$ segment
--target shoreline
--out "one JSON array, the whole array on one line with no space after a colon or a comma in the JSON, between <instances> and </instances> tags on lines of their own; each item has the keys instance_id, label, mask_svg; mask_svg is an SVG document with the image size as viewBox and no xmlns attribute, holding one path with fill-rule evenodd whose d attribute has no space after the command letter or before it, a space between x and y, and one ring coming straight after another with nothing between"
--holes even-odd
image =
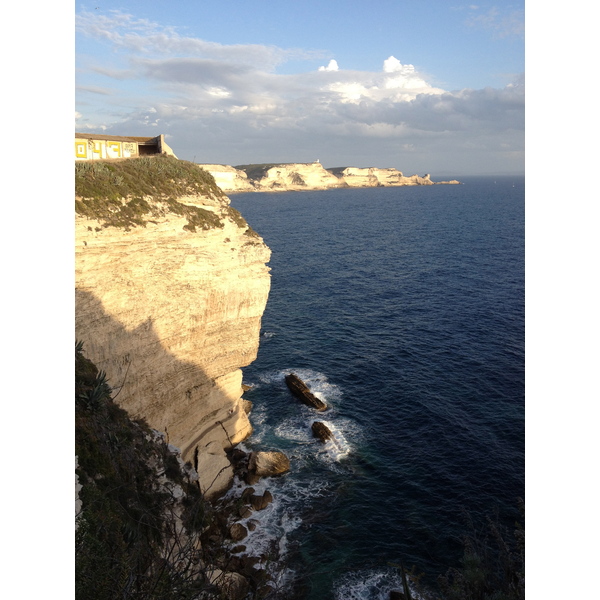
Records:
<instances>
[{"instance_id":1,"label":"shoreline","mask_svg":"<svg viewBox=\"0 0 600 600\"><path fill-rule=\"evenodd\" d=\"M204 163L194 163L199 167L208 172L222 191L227 194L251 192L317 191L335 189L445 185L454 185L462 183L455 179L437 182L432 181L430 174L405 176L402 172L394 168L386 168L370 167L366 168L344 167L326 169L318 162L312 163L300 163L245 165L235 166Z\"/></svg>"}]
</instances>

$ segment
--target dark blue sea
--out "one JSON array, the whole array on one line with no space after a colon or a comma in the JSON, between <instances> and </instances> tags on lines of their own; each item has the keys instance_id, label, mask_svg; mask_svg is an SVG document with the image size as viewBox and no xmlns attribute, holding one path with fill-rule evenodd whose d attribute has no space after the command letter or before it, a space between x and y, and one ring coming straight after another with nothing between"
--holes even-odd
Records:
<instances>
[{"instance_id":1,"label":"dark blue sea","mask_svg":"<svg viewBox=\"0 0 600 600\"><path fill-rule=\"evenodd\" d=\"M272 287L263 320L258 360L244 370L244 382L253 386L244 396L253 402L254 435L244 444L247 449L281 450L291 458L291 472L281 478L262 481L258 486L268 487L276 500L265 512L253 516L263 522L246 540L249 552L275 551L287 565L280 585L295 586L299 597L314 600L387 600L390 589L402 589L396 564L413 567L434 587L436 576L461 563L461 538L467 531L465 514L478 526L490 515L510 527L519 516L518 499L524 497L524 178L462 178L462 185L351 189L310 192L233 194L232 203L272 249ZM318 414L290 396L283 377L293 371L331 408ZM310 426L316 419L327 423L336 439L324 445L312 436Z\"/></svg>"}]
</instances>

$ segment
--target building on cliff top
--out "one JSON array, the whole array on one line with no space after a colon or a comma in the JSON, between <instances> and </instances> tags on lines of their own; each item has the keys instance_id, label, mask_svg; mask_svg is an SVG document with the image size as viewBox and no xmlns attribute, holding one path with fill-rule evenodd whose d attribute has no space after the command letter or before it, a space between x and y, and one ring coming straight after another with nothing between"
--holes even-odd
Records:
<instances>
[{"instance_id":1,"label":"building on cliff top","mask_svg":"<svg viewBox=\"0 0 600 600\"><path fill-rule=\"evenodd\" d=\"M108 135L75 133L75 160L94 160L103 159L136 158L142 156L166 154L177 158L171 148L165 143L163 134L153 137L114 136Z\"/></svg>"}]
</instances>

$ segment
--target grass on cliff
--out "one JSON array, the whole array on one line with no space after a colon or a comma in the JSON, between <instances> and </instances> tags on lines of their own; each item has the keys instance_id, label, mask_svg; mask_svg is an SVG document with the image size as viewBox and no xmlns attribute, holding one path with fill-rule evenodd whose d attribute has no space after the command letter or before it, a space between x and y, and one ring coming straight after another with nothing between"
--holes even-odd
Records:
<instances>
[{"instance_id":1,"label":"grass on cliff","mask_svg":"<svg viewBox=\"0 0 600 600\"><path fill-rule=\"evenodd\" d=\"M164 442L153 441L150 428L143 420L132 421L126 412L113 402L111 389L104 374L85 356L80 342L75 351L75 408L77 475L82 487L79 494L83 506L77 516L76 545L76 599L92 600L136 599L181 600L196 598L207 587L199 566L191 566L190 559L195 551L179 532L172 515L173 498L156 483L158 474L163 473L172 483L181 486L185 494L183 524L188 532L198 531L188 539L195 540L211 518L210 507L204 502L196 485L186 480L175 457ZM176 548L170 553L165 551L174 543Z\"/></svg>"},{"instance_id":2,"label":"grass on cliff","mask_svg":"<svg viewBox=\"0 0 600 600\"><path fill-rule=\"evenodd\" d=\"M245 219L238 210L230 206L227 209L227 214L232 221L241 229L247 228L246 229L243 234L252 239L252 241L245 242L248 244L257 243L260 237L258 233L249 225Z\"/></svg>"},{"instance_id":3,"label":"grass on cliff","mask_svg":"<svg viewBox=\"0 0 600 600\"><path fill-rule=\"evenodd\" d=\"M183 468L165 441L142 420L132 421L127 413L113 401L113 392L105 374L84 356L83 343L77 342L75 350L75 376L76 474L81 487L78 494L81 503L76 519L75 552L75 600L228 600L246 598L254 600L284 600L288 594L280 594L277 585L271 585L266 570L255 569L256 561L253 557L243 560L236 556L229 533L232 514L237 520L240 505L238 501L213 504L205 501L196 482L189 477L190 467ZM238 573L247 584L246 592L241 585L232 596L226 586L226 576L215 577L217 568L227 574Z\"/></svg>"},{"instance_id":4,"label":"grass on cliff","mask_svg":"<svg viewBox=\"0 0 600 600\"><path fill-rule=\"evenodd\" d=\"M155 157L144 157L114 161L79 161L75 163L75 188L76 196L89 199L117 199L129 197L143 197L166 198L200 194L218 197L224 197L222 190L218 187L212 175L193 163L160 155Z\"/></svg>"},{"instance_id":5,"label":"grass on cliff","mask_svg":"<svg viewBox=\"0 0 600 600\"><path fill-rule=\"evenodd\" d=\"M225 198L224 193L216 184L212 175L194 164L167 156L158 156L113 161L75 162L75 173L76 213L100 221L103 227L114 227L126 229L137 226L144 227L146 223L169 212L186 217L188 222L183 228L194 232L198 229L223 228L219 216L210 211L178 202L176 198L188 195L203 195L215 198ZM147 200L151 196L156 202L151 204Z\"/></svg>"}]
</instances>

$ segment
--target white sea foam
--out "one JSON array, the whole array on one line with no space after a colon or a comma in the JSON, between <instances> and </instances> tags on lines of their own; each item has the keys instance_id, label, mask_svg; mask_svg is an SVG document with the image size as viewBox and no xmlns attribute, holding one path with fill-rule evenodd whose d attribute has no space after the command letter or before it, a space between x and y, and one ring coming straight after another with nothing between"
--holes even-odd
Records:
<instances>
[{"instance_id":1,"label":"white sea foam","mask_svg":"<svg viewBox=\"0 0 600 600\"><path fill-rule=\"evenodd\" d=\"M332 434L332 438L325 443L317 454L321 460L338 462L345 458L352 452L353 448L352 444L348 440L348 434L351 428L352 423L340 419L336 420L321 420L328 427Z\"/></svg>"},{"instance_id":2,"label":"white sea foam","mask_svg":"<svg viewBox=\"0 0 600 600\"><path fill-rule=\"evenodd\" d=\"M326 482L313 482L309 485L293 479L268 479L262 479L253 486L256 495L261 495L268 489L273 494L273 501L263 510L254 512L239 522L247 526L250 521L254 521L256 525L255 531L248 531L247 537L243 541L243 545L247 547L243 554L258 557L267 558L266 562L272 562L276 563L284 560L289 551L290 535L302 524L302 520L298 513L300 508L304 508L317 499L326 495L329 487ZM245 486L240 480L236 478L233 486L228 493L228 497L238 497Z\"/></svg>"},{"instance_id":3,"label":"white sea foam","mask_svg":"<svg viewBox=\"0 0 600 600\"><path fill-rule=\"evenodd\" d=\"M265 341L270 339L274 336L277 335L273 332L265 331L260 336L262 341Z\"/></svg>"},{"instance_id":4,"label":"white sea foam","mask_svg":"<svg viewBox=\"0 0 600 600\"><path fill-rule=\"evenodd\" d=\"M389 600L390 592L393 590L403 591L402 579L400 573L395 569L383 569L367 570L347 573L336 582L334 593L335 600ZM421 598L412 588L409 584L413 598L417 599Z\"/></svg>"},{"instance_id":5,"label":"white sea foam","mask_svg":"<svg viewBox=\"0 0 600 600\"><path fill-rule=\"evenodd\" d=\"M330 405L331 402L337 403L342 399L343 395L341 389L336 385L329 382L327 376L323 373L316 370L290 367L285 369L265 372L259 375L259 379L263 384L274 385L285 388L285 376L291 373L295 373L300 379L306 383L312 393L320 399Z\"/></svg>"},{"instance_id":6,"label":"white sea foam","mask_svg":"<svg viewBox=\"0 0 600 600\"><path fill-rule=\"evenodd\" d=\"M273 426L268 425L274 419L268 403L256 402L252 412L251 421L255 427L253 435L246 445L240 445L241 450L248 451L248 447L260 450L262 444L268 443L269 449L281 449L290 459L292 468L284 477L262 479L254 486L255 494L262 495L267 489L273 494L273 502L263 510L254 512L240 523L247 525L250 520L256 521L256 528L244 538L245 554L257 557L268 557L264 564L273 564L273 570L289 553L294 532L300 527L302 515L314 505L334 493L333 483L329 482L327 477L316 477L311 473L317 463L336 472L344 469L343 460L354 451L354 446L362 437L362 431L356 422L341 416L335 407L341 404L343 397L342 390L336 385L330 383L325 374L315 370L290 368L263 372L256 376L258 382L255 387L287 390L284 376L293 371L308 385L312 392L326 402L330 408L326 413L320 414L300 403L292 415L284 417ZM334 439L323 444L313 437L311 426L315 420L322 420L333 433ZM237 479L229 493L230 497L239 497L246 485ZM291 581L294 575L291 570L275 573L280 578Z\"/></svg>"}]
</instances>

